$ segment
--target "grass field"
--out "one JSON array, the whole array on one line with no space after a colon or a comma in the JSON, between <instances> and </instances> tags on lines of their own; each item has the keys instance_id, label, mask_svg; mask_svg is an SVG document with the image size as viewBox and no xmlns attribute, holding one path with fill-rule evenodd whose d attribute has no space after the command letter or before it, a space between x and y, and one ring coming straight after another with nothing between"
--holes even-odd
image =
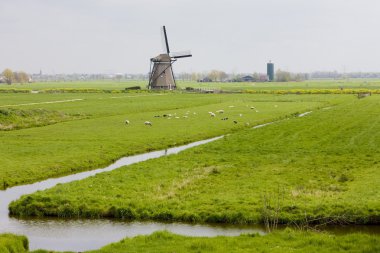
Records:
<instances>
[{"instance_id":1,"label":"grass field","mask_svg":"<svg viewBox=\"0 0 380 253\"><path fill-rule=\"evenodd\" d=\"M380 117L380 96L374 96L361 100L346 95L341 103L331 108L316 110L306 117L289 119L262 128L242 130L213 143L191 149L180 154L149 161L95 176L84 180L58 186L46 191L23 197L18 201L11 204L10 209L13 214L22 215L73 217L111 217L127 219L145 219L175 221L233 223L263 223L267 218L272 219L277 217L281 223L294 223L301 224L326 223L380 224L380 188L379 164ZM278 105L271 102L267 108L287 108L287 103ZM266 108L264 103L260 110ZM275 211L278 207L278 216Z\"/></svg>"},{"instance_id":2,"label":"grass field","mask_svg":"<svg viewBox=\"0 0 380 253\"><path fill-rule=\"evenodd\" d=\"M10 209L14 215L29 216L90 217L94 218L109 217L124 219L221 223L263 223L267 220L296 225L302 228L322 223L380 224L379 158L380 124L380 96L375 95L359 100L353 95L206 94L157 93L153 92L133 93L73 93L0 93L0 120L1 127L0 189L15 185L106 166L120 157L169 147L221 135L228 135L221 140L185 151L180 154L148 161L26 196L11 204ZM95 252L225 252L379 252L379 237L360 234L338 235L287 230L263 236L247 235L236 237L198 238L185 237L163 232L123 240ZM380 89L380 81L356 80L351 82L333 81L315 81L296 83L218 83L206 84L179 82L179 86L209 89L240 90L340 89ZM79 89L122 90L128 86L142 85L144 82L92 82L88 83L50 83L4 86L0 88L40 90L51 89ZM28 252L27 238L11 235L0 235L0 253L17 252ZM252 129L254 125L281 120L262 128ZM306 110L314 112L302 118L295 117ZM214 118L208 113L225 110ZM143 125L147 120L152 122L152 127ZM131 122L125 126L126 118Z\"/></svg>"},{"instance_id":3,"label":"grass field","mask_svg":"<svg viewBox=\"0 0 380 253\"><path fill-rule=\"evenodd\" d=\"M233 132L247 127L247 122L251 126L333 103L338 103L341 99L336 96L296 96L260 95L238 94L234 95L200 94L154 94L8 94L0 94L0 107L1 111L36 112L48 112L52 115L81 115L85 117L71 116L70 120L58 123L49 116L48 123L57 123L52 125L9 131L0 131L1 142L0 151L2 155L0 159L0 189L14 185L32 182L47 178L105 166L121 157L169 147ZM216 118L211 118L208 112L225 109L225 114L218 114ZM153 127L144 126L144 121L152 121ZM15 122L19 121L25 123L25 119L12 118ZM228 121L221 121L221 117L229 117ZM165 114L172 114L172 117L161 117ZM126 118L130 121L130 125L125 125ZM233 120L237 120L238 124L234 124ZM256 109L250 109L253 105Z\"/></svg>"},{"instance_id":4,"label":"grass field","mask_svg":"<svg viewBox=\"0 0 380 253\"><path fill-rule=\"evenodd\" d=\"M156 253L165 252L236 252L290 253L292 252L303 253L325 253L334 252L357 253L361 252L366 253L380 251L380 240L379 236L359 234L341 235L340 236L323 233L316 233L295 231L288 229L281 232L277 232L264 236L254 234L250 235L243 235L236 237L221 237L208 238L186 237L173 234L164 231L155 233L148 236L140 236L132 238L127 238L119 242L106 246L101 249L93 251L85 251L88 253L114 253L137 252L152 252ZM0 253L28 253L28 243L25 237L10 235L0 235ZM37 250L32 253L49 253L49 251L41 250Z\"/></svg>"},{"instance_id":5,"label":"grass field","mask_svg":"<svg viewBox=\"0 0 380 253\"><path fill-rule=\"evenodd\" d=\"M192 81L185 81L177 80L177 86L181 89L188 87L206 89L218 89L230 91L237 90L279 90L302 89L338 89L343 88L348 89L352 88L357 89L380 89L380 80L376 79L352 79L348 80L309 80L301 82L280 82L246 83L242 82L232 83L222 82L200 83ZM139 86L143 89L146 89L148 81L135 81L131 80L125 81L100 81L80 82L76 81L72 82L47 82L24 84L14 84L12 85L0 84L0 89L18 89L37 90L60 89L89 89L112 90L123 90L128 87Z\"/></svg>"}]
</instances>

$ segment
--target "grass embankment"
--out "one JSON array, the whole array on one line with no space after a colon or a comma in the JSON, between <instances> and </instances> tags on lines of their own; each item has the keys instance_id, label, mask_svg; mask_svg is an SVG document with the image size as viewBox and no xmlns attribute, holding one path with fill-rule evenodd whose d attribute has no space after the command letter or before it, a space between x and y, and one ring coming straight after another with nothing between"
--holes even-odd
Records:
<instances>
[{"instance_id":1,"label":"grass embankment","mask_svg":"<svg viewBox=\"0 0 380 253\"><path fill-rule=\"evenodd\" d=\"M108 94L0 94L0 106L23 110L36 110L40 108L51 111L60 111L66 114L78 114L89 115L87 119L69 121L42 127L0 132L1 143L0 150L0 189L7 187L80 171L102 167L121 157L169 147L220 135L245 128L247 123L252 125L257 124L325 105L339 97L309 96L251 95L247 94L233 95L168 94L128 95L120 94L116 95ZM208 111L225 110L224 114L218 114L216 118L211 118ZM152 122L152 127L143 125L146 120ZM124 125L126 118L130 121L129 126ZM221 117L227 117L230 119L222 122ZM171 114L172 117L161 117L165 114ZM233 120L238 120L237 124L233 124ZM258 109L251 109L251 105Z\"/></svg>"},{"instance_id":2,"label":"grass embankment","mask_svg":"<svg viewBox=\"0 0 380 253\"><path fill-rule=\"evenodd\" d=\"M0 234L0 253L24 253L28 252L28 241L26 237L9 234Z\"/></svg>"},{"instance_id":3,"label":"grass embankment","mask_svg":"<svg viewBox=\"0 0 380 253\"><path fill-rule=\"evenodd\" d=\"M309 253L314 252L318 253L329 252L380 252L380 237L360 234L354 234L342 236L336 236L325 234L298 232L287 230L286 231L273 233L265 236L255 235L244 235L237 237L193 238L195 237L187 237L176 235L166 232L157 232L149 236L141 236L129 239L125 239L118 243L112 244L99 250L88 252L95 253L150 252L264 252L278 253L295 252L302 252Z\"/></svg>"},{"instance_id":4,"label":"grass embankment","mask_svg":"<svg viewBox=\"0 0 380 253\"><path fill-rule=\"evenodd\" d=\"M213 143L191 149L176 155L148 161L102 174L80 181L62 185L24 197L10 205L11 214L18 215L76 217L111 217L129 219L199 222L242 223L253 223L264 222L266 218L273 219L278 218L280 223L294 223L303 224L333 222L345 222L359 224L380 224L380 176L378 172L380 164L379 152L380 130L380 96L373 96L362 100L355 99L327 110L320 110L302 118L295 118L257 129L250 129L238 132ZM276 216L277 207L280 211Z\"/></svg>"},{"instance_id":5,"label":"grass embankment","mask_svg":"<svg viewBox=\"0 0 380 253\"><path fill-rule=\"evenodd\" d=\"M255 234L249 235L243 235L236 237L225 237L221 236L212 238L192 237L187 237L173 234L163 231L154 233L148 236L139 236L132 238L126 238L119 242L108 245L98 250L90 251L86 251L86 253L114 253L137 252L155 252L153 253L168 252L246 252L279 253L297 252L298 253L323 253L338 252L351 253L359 253L380 252L380 236L360 234L339 235L334 235L323 233L299 232L288 229L281 232L276 232L263 236ZM5 236L0 235L0 253L18 253L29 252L25 246L26 239L23 237L17 237L13 236L13 241L9 241L4 244L1 238ZM15 250L1 251L7 245L11 245ZM47 253L51 251L42 250L32 251L34 253Z\"/></svg>"},{"instance_id":6,"label":"grass embankment","mask_svg":"<svg viewBox=\"0 0 380 253\"><path fill-rule=\"evenodd\" d=\"M54 124L65 121L81 119L87 116L78 114L74 115L66 114L62 112L45 110L46 109L35 109L23 110L11 108L0 108L0 131L4 130L7 131L42 126Z\"/></svg>"}]
</instances>

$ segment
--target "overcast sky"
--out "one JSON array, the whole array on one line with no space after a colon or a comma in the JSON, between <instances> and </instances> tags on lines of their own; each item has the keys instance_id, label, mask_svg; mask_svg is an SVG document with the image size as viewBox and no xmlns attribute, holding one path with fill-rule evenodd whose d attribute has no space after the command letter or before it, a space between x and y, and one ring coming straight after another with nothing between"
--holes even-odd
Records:
<instances>
[{"instance_id":1,"label":"overcast sky","mask_svg":"<svg viewBox=\"0 0 380 253\"><path fill-rule=\"evenodd\" d=\"M24 70L30 73L37 73L41 68L44 73L145 73L149 71L149 59L162 52L162 45L160 27L166 24L171 51L192 50L193 58L179 59L175 66L177 72L207 71L213 69L219 69L228 72L266 72L266 61L271 60L275 63L275 68L296 72L307 72L320 70L355 71L380 71L380 0L375 0L0 0L0 70L8 67L14 70Z\"/></svg>"}]
</instances>

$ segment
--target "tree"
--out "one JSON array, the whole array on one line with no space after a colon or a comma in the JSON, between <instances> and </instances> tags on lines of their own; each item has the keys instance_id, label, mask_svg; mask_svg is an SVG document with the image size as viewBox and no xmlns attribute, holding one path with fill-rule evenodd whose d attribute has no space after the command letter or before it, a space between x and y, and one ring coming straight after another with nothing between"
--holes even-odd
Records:
<instances>
[{"instance_id":1,"label":"tree","mask_svg":"<svg viewBox=\"0 0 380 253\"><path fill-rule=\"evenodd\" d=\"M22 71L18 72L18 82L23 84L29 82L29 76L26 72Z\"/></svg>"},{"instance_id":2,"label":"tree","mask_svg":"<svg viewBox=\"0 0 380 253\"><path fill-rule=\"evenodd\" d=\"M6 83L10 85L14 80L14 74L12 70L10 69L5 69L2 73L3 77L4 76Z\"/></svg>"},{"instance_id":3,"label":"tree","mask_svg":"<svg viewBox=\"0 0 380 253\"><path fill-rule=\"evenodd\" d=\"M208 75L208 77L214 81L214 82L218 81L222 81L226 79L228 77L227 73L226 73L222 71L216 70L212 70Z\"/></svg>"},{"instance_id":4,"label":"tree","mask_svg":"<svg viewBox=\"0 0 380 253\"><path fill-rule=\"evenodd\" d=\"M218 79L218 72L220 72L216 70L212 70L208 75L208 76L212 81L216 82Z\"/></svg>"},{"instance_id":5,"label":"tree","mask_svg":"<svg viewBox=\"0 0 380 253\"><path fill-rule=\"evenodd\" d=\"M277 70L276 74L276 78L278 82L289 82L291 79L291 73L289 72L283 71L279 69L280 70Z\"/></svg>"},{"instance_id":6,"label":"tree","mask_svg":"<svg viewBox=\"0 0 380 253\"><path fill-rule=\"evenodd\" d=\"M255 82L260 81L260 74L256 72L252 74L254 75L251 77L253 77L253 81Z\"/></svg>"}]
</instances>

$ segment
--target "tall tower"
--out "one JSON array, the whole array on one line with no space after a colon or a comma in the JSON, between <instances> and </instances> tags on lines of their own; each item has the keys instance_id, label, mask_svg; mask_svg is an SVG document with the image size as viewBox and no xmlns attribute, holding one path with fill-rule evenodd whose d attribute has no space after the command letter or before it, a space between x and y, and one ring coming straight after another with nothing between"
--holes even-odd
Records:
<instances>
[{"instance_id":1,"label":"tall tower","mask_svg":"<svg viewBox=\"0 0 380 253\"><path fill-rule=\"evenodd\" d=\"M267 63L267 73L268 79L270 82L274 81L274 64L270 61L271 62Z\"/></svg>"}]
</instances>

